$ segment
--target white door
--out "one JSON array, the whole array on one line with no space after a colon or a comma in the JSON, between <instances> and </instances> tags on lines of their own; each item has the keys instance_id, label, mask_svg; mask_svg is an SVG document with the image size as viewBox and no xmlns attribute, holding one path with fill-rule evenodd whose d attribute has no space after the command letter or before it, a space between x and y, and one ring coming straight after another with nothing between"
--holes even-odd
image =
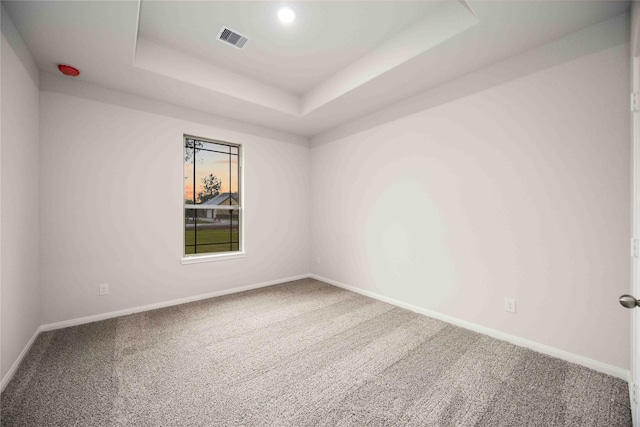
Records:
<instances>
[{"instance_id":1,"label":"white door","mask_svg":"<svg viewBox=\"0 0 640 427\"><path fill-rule=\"evenodd\" d=\"M632 76L631 86L632 90L632 192L632 275L631 294L637 299L640 295L640 260L639 256L640 248L638 243L640 228L640 182L640 135L640 100L637 95L640 90L640 8L637 2L633 1L631 11L631 26L630 37ZM634 427L640 427L640 405L638 395L638 384L640 384L640 308L636 307L632 310L631 341L631 366L630 393Z\"/></svg>"},{"instance_id":2,"label":"white door","mask_svg":"<svg viewBox=\"0 0 640 427\"><path fill-rule=\"evenodd\" d=\"M633 255L632 260L632 283L631 287L632 295L636 298L640 298L640 260L638 256L640 251L640 245L638 241L640 229L640 184L638 180L640 176L640 113L636 107L632 113L632 238ZM638 396L638 384L640 384L640 308L632 309L631 366L631 390L630 388L632 410L634 418L634 426L640 427L640 400ZM632 57L632 92L637 95L640 90L640 57ZM634 104L640 103L639 98Z\"/></svg>"},{"instance_id":3,"label":"white door","mask_svg":"<svg viewBox=\"0 0 640 427\"><path fill-rule=\"evenodd\" d=\"M630 41L631 51L632 79L631 83L632 91L631 97L632 133L632 218L632 234L631 238L632 256L632 272L631 295L622 296L620 302L628 308L633 308L631 312L631 366L630 393L633 422L634 427L640 427L640 399L638 388L640 381L640 307L636 306L638 302L635 298L640 298L640 179L640 56L640 5L635 0L632 4L631 17L631 37Z\"/></svg>"}]
</instances>

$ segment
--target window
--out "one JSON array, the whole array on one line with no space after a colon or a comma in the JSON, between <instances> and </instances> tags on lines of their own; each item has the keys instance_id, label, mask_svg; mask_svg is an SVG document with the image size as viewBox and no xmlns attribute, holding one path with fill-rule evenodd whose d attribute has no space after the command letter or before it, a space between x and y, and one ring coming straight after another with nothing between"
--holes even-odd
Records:
<instances>
[{"instance_id":1,"label":"window","mask_svg":"<svg viewBox=\"0 0 640 427\"><path fill-rule=\"evenodd\" d=\"M224 142L208 140L185 135L184 140L184 257L240 252L242 248L240 243L242 214L240 176L240 161L241 151L240 146Z\"/></svg>"}]
</instances>

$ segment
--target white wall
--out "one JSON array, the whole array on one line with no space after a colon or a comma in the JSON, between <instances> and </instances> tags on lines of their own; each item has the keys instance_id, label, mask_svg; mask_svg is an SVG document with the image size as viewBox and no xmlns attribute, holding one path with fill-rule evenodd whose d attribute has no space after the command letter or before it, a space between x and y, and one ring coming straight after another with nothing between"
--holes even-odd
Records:
<instances>
[{"instance_id":1,"label":"white wall","mask_svg":"<svg viewBox=\"0 0 640 427\"><path fill-rule=\"evenodd\" d=\"M194 122L66 94L43 91L40 98L40 115L42 146L42 205L42 324L50 323L270 281L309 273L309 218L309 148L305 145L264 138ZM246 258L181 266L183 210L183 133L243 144L245 157L245 232ZM99 283L110 283L110 296L98 297Z\"/></svg>"},{"instance_id":2,"label":"white wall","mask_svg":"<svg viewBox=\"0 0 640 427\"><path fill-rule=\"evenodd\" d=\"M39 212L40 201L39 180L39 120L38 116L39 88L31 77L39 74L31 57L4 10L2 10L1 73L1 127L0 166L1 222L0 257L1 309L0 324L1 360L0 377L4 378L40 325L40 287L39 267L40 263Z\"/></svg>"},{"instance_id":3,"label":"white wall","mask_svg":"<svg viewBox=\"0 0 640 427\"><path fill-rule=\"evenodd\" d=\"M629 312L618 307L617 296L629 291L630 184L629 83L629 45L621 44L512 81L332 142L317 144L311 151L312 236L312 272L319 276L599 361L624 369L629 369ZM504 312L504 297L517 298L517 315Z\"/></svg>"}]
</instances>

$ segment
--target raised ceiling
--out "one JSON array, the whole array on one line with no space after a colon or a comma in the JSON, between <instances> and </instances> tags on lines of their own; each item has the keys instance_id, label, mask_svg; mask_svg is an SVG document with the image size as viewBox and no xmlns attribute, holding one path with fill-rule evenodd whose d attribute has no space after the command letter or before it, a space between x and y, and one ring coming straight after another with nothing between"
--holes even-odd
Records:
<instances>
[{"instance_id":1,"label":"raised ceiling","mask_svg":"<svg viewBox=\"0 0 640 427\"><path fill-rule=\"evenodd\" d=\"M439 2L303 2L295 5L296 19L291 25L282 25L276 18L279 3L265 2L153 2L143 1L140 14L139 37L161 44L269 85L297 94L305 93L406 28L414 24L438 6ZM242 52L221 43L215 42L218 30L224 25L250 37L250 42Z\"/></svg>"},{"instance_id":2,"label":"raised ceiling","mask_svg":"<svg viewBox=\"0 0 640 427\"><path fill-rule=\"evenodd\" d=\"M78 80L304 136L313 136L497 62L627 11L630 3L613 1L402 1L398 2L364 1L347 2L315 1L287 2L296 10L297 20L285 27L276 20L276 10L283 2L257 1L249 2L119 1L72 2L54 1L2 2L42 71L55 74L57 63L69 63L83 71ZM242 50L218 42L215 37L223 24L250 37L248 45Z\"/></svg>"}]
</instances>

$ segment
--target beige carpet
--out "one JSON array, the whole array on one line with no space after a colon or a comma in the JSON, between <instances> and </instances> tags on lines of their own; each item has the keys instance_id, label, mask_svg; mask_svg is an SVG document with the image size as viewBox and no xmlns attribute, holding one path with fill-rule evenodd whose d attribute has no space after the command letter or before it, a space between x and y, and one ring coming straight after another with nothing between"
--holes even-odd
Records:
<instances>
[{"instance_id":1,"label":"beige carpet","mask_svg":"<svg viewBox=\"0 0 640 427\"><path fill-rule=\"evenodd\" d=\"M627 384L623 381L310 279L250 291L41 334L0 399L2 426L440 426L631 426Z\"/></svg>"}]
</instances>

